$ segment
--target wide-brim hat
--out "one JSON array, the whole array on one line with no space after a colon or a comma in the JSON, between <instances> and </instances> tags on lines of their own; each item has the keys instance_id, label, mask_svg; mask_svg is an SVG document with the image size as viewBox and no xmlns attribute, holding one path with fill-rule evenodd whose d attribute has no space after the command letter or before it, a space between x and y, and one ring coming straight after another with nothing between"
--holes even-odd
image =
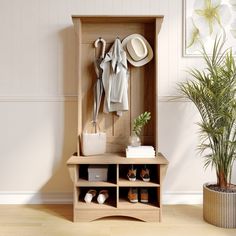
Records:
<instances>
[{"instance_id":1,"label":"wide-brim hat","mask_svg":"<svg viewBox=\"0 0 236 236\"><path fill-rule=\"evenodd\" d=\"M123 39L122 44L123 49L125 50L127 55L127 59L129 62L131 64L136 67L139 67L144 65L151 61L153 57L153 52L152 48L147 40L140 34L132 34Z\"/></svg>"}]
</instances>

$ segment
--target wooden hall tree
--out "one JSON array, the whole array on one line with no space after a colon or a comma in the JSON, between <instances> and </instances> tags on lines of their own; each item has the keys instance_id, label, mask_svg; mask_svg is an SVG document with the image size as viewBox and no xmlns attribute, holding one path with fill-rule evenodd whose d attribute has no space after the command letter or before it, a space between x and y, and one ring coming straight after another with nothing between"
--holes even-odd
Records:
<instances>
[{"instance_id":1,"label":"wooden hall tree","mask_svg":"<svg viewBox=\"0 0 236 236\"><path fill-rule=\"evenodd\" d=\"M76 34L76 44L78 87L78 141L77 150L78 156L72 156L67 163L74 186L74 221L89 221L100 218L115 215L132 217L146 221L160 221L162 206L161 201L162 183L166 170L168 162L162 154L158 153L157 157L153 159L143 158L134 158L130 159L126 158L124 152L131 134L132 122L138 115L145 111L151 111L152 118L141 135L142 145L153 145L158 152L158 142L157 137L158 133L157 120L158 109L157 104L157 78L157 63L158 59L157 50L158 36L164 16L72 16ZM149 42L154 52L154 59L143 67L134 67L129 64L129 86L128 93L130 109L120 117L113 113L105 114L100 112L98 118L99 124L102 130L106 131L107 137L107 149L104 155L86 157L82 156L79 139L85 126L92 120L93 100L93 86L97 78L94 68L94 60L101 54L94 46L94 42L97 38L102 37L107 41L107 50L118 36L122 40L123 38L135 33L143 35ZM86 177L86 169L89 164L108 164L111 174L107 182L89 182ZM132 182L126 180L126 171L129 164L136 164L140 169L142 164L148 164L152 173L150 182L145 183L139 180ZM102 205L94 203L86 204L83 200L84 195L89 188L95 188L99 189L107 188L111 194L107 203ZM127 191L129 187L145 187L149 189L150 201L147 205L141 203L133 204L129 203L127 199Z\"/></svg>"}]
</instances>

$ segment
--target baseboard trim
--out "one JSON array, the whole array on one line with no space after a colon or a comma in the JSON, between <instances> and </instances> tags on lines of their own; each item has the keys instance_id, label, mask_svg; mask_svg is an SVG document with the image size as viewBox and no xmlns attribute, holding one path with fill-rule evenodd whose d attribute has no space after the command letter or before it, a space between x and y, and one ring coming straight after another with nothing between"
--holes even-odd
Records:
<instances>
[{"instance_id":1,"label":"baseboard trim","mask_svg":"<svg viewBox=\"0 0 236 236\"><path fill-rule=\"evenodd\" d=\"M29 192L0 192L0 204L71 204L72 202L72 193L47 193Z\"/></svg>"},{"instance_id":2,"label":"baseboard trim","mask_svg":"<svg viewBox=\"0 0 236 236\"><path fill-rule=\"evenodd\" d=\"M163 197L163 204L171 205L176 204L185 204L189 205L192 204L202 204L203 200L203 196L202 192L164 192Z\"/></svg>"},{"instance_id":3,"label":"baseboard trim","mask_svg":"<svg viewBox=\"0 0 236 236\"><path fill-rule=\"evenodd\" d=\"M71 193L49 193L27 192L0 192L0 204L72 204L73 200L73 194ZM165 192L163 195L163 204L171 205L174 204L202 204L202 192Z\"/></svg>"}]
</instances>

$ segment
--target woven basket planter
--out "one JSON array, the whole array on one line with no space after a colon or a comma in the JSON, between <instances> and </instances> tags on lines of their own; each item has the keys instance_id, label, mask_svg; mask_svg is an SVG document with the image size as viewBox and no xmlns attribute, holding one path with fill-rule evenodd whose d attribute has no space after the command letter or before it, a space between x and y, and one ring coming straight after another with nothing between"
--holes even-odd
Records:
<instances>
[{"instance_id":1,"label":"woven basket planter","mask_svg":"<svg viewBox=\"0 0 236 236\"><path fill-rule=\"evenodd\" d=\"M227 193L215 191L205 187L209 185L209 183L205 183L203 187L203 216L205 221L216 226L226 228L236 228L236 193Z\"/></svg>"}]
</instances>

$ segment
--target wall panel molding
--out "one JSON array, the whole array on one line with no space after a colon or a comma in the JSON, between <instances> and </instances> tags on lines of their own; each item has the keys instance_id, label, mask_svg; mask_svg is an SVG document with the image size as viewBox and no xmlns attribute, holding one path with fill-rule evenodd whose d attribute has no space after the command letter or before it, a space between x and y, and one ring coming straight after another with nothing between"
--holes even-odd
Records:
<instances>
[{"instance_id":1,"label":"wall panel molding","mask_svg":"<svg viewBox=\"0 0 236 236\"><path fill-rule=\"evenodd\" d=\"M76 102L77 100L77 95L71 95L67 96L0 96L0 102Z\"/></svg>"},{"instance_id":2,"label":"wall panel molding","mask_svg":"<svg viewBox=\"0 0 236 236\"><path fill-rule=\"evenodd\" d=\"M77 100L77 95L67 95L63 96L0 96L0 102L76 102ZM159 96L158 98L158 102L190 102L189 100L175 96Z\"/></svg>"}]
</instances>

